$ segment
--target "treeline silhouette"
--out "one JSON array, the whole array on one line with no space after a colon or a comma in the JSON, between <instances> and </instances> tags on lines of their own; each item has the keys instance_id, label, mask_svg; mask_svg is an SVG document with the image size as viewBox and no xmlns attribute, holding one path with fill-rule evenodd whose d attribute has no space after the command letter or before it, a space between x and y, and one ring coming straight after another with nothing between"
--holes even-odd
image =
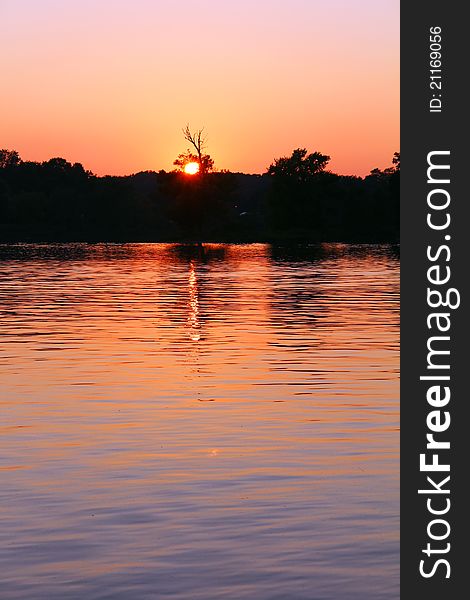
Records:
<instances>
[{"instance_id":1,"label":"treeline silhouette","mask_svg":"<svg viewBox=\"0 0 470 600\"><path fill-rule=\"evenodd\" d=\"M277 159L262 176L228 172L212 172L191 176L179 171L146 171L123 177L110 176L100 177L84 169L80 163L71 163L62 158L53 158L44 162L23 161L15 151L0 150L0 241L231 241L236 242L265 241L293 241L396 242L399 238L399 194L400 160L399 153L394 155L391 167L384 170L375 169L365 178L339 175L326 170L330 157L316 152L310 154L304 149L296 149L291 156Z\"/></svg>"}]
</instances>

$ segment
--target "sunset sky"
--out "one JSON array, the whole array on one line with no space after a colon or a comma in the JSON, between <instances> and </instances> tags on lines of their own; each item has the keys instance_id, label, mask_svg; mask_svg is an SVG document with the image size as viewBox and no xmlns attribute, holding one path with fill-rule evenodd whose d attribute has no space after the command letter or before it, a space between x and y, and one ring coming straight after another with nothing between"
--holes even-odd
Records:
<instances>
[{"instance_id":1,"label":"sunset sky","mask_svg":"<svg viewBox=\"0 0 470 600\"><path fill-rule=\"evenodd\" d=\"M263 173L274 157L290 154L297 146L331 155L330 168L338 173L364 175L373 168L389 166L394 151L399 150L399 0L234 0L0 0L0 36L3 45L2 90L0 101L0 148L17 149L24 160L46 160L57 155L80 163L97 174L128 174L142 170L171 169L174 158L188 147L180 130L189 122L192 128L206 127L209 151L219 169Z\"/></svg>"}]
</instances>

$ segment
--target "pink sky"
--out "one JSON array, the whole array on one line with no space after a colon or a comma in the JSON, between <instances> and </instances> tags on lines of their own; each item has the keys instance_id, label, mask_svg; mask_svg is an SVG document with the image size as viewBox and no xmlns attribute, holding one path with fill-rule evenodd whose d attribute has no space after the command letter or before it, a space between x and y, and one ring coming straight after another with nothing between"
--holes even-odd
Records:
<instances>
[{"instance_id":1,"label":"pink sky","mask_svg":"<svg viewBox=\"0 0 470 600\"><path fill-rule=\"evenodd\" d=\"M389 166L394 151L399 151L399 0L268 0L227 2L222 0L40 0L0 0L0 36L4 47L0 107L0 147L18 150L24 160L44 160L57 155L80 163L97 174L127 174L141 170L171 169L174 158L187 147L180 130L188 121L193 128L205 127L209 141L208 150L219 169L262 173L276 156L288 155L297 146L331 155L330 168L338 173L365 175L371 168Z\"/></svg>"}]
</instances>

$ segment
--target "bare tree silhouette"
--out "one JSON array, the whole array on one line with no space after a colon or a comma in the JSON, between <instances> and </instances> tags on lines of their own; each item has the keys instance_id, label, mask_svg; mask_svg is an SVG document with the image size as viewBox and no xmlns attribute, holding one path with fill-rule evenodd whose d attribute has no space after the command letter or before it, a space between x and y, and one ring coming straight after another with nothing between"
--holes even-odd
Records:
<instances>
[{"instance_id":1,"label":"bare tree silhouette","mask_svg":"<svg viewBox=\"0 0 470 600\"><path fill-rule=\"evenodd\" d=\"M195 148L200 168L200 172L203 176L207 171L212 169L213 165L213 161L210 156L204 153L206 146L207 138L204 134L204 128L203 128L192 133L188 123L183 130L184 138Z\"/></svg>"}]
</instances>

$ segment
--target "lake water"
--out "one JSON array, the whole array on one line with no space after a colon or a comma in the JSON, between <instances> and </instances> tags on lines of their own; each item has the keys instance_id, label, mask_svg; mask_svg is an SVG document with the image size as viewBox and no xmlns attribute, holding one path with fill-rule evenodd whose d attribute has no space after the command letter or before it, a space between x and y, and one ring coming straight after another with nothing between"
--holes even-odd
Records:
<instances>
[{"instance_id":1,"label":"lake water","mask_svg":"<svg viewBox=\"0 0 470 600\"><path fill-rule=\"evenodd\" d=\"M397 251L388 246L327 245L284 249L267 245L207 245L202 249L166 244L0 245L1 377L0 597L4 600L150 600L396 600L399 596L399 401L399 265Z\"/></svg>"}]
</instances>

